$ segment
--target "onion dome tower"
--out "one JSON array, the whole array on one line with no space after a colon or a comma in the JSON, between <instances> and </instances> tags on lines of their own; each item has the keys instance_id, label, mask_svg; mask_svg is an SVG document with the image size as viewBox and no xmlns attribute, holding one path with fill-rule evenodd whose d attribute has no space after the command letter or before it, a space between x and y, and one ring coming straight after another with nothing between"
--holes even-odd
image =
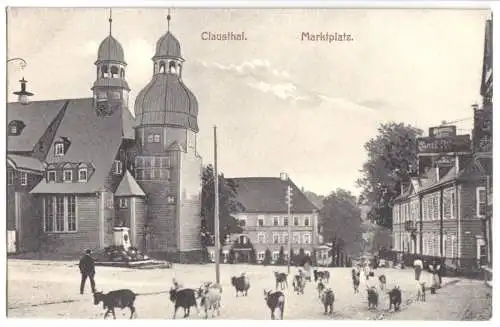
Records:
<instances>
[{"instance_id":1,"label":"onion dome tower","mask_svg":"<svg viewBox=\"0 0 500 327\"><path fill-rule=\"evenodd\" d=\"M151 230L151 250L161 252L167 252L176 257L169 257L175 261L193 251L200 254L201 198L201 187L202 163L196 149L198 126L197 120L198 112L198 103L195 96L182 81L182 77L184 60L181 55L180 43L170 31L170 13L167 17L169 30L157 40L153 63L153 75L150 82L138 93L135 103L135 126L136 152L134 170L134 177L146 194L148 206L147 215L147 223Z\"/></svg>"},{"instance_id":2,"label":"onion dome tower","mask_svg":"<svg viewBox=\"0 0 500 327\"><path fill-rule=\"evenodd\" d=\"M168 15L168 31L157 41L155 54L152 59L153 63L153 75L152 79L142 90L138 95L135 102L135 115L137 125L145 126L150 125L163 125L171 127L187 129L196 133L198 132L198 125L197 121L198 109L198 104L195 96L186 86L182 80L182 71L184 60L181 55L180 43L170 31L170 15Z\"/></svg>"},{"instance_id":3,"label":"onion dome tower","mask_svg":"<svg viewBox=\"0 0 500 327\"><path fill-rule=\"evenodd\" d=\"M106 116L110 115L115 111L119 109L128 107L128 97L130 89L125 78L125 73L126 63L124 57L124 52L121 45L112 35L112 13L110 9L109 22L109 34L101 43L98 49L98 56L95 64L97 72L96 79L91 89L93 92L95 110L98 115Z\"/></svg>"}]
</instances>

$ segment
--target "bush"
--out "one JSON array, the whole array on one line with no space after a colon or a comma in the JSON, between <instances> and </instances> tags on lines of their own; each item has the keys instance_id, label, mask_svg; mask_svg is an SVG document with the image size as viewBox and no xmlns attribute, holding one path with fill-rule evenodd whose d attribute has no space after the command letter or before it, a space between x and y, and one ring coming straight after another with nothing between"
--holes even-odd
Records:
<instances>
[{"instance_id":1,"label":"bush","mask_svg":"<svg viewBox=\"0 0 500 327\"><path fill-rule=\"evenodd\" d=\"M278 258L275 264L278 265L284 265L285 263L284 247L282 245L279 252L279 254Z\"/></svg>"},{"instance_id":2,"label":"bush","mask_svg":"<svg viewBox=\"0 0 500 327\"><path fill-rule=\"evenodd\" d=\"M272 261L272 255L270 250L268 249L266 249L264 259L262 262L263 265L269 265Z\"/></svg>"}]
</instances>

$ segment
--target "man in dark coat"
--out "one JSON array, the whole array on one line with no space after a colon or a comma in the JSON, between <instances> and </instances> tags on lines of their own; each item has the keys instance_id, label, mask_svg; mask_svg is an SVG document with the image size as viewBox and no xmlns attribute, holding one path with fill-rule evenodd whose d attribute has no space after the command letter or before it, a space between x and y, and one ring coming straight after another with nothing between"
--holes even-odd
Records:
<instances>
[{"instance_id":1,"label":"man in dark coat","mask_svg":"<svg viewBox=\"0 0 500 327\"><path fill-rule=\"evenodd\" d=\"M84 289L87 278L89 278L93 294L96 292L95 285L94 277L95 273L95 262L91 255L91 250L87 249L84 255L81 259L79 263L79 267L81 275L80 294L84 294Z\"/></svg>"}]
</instances>

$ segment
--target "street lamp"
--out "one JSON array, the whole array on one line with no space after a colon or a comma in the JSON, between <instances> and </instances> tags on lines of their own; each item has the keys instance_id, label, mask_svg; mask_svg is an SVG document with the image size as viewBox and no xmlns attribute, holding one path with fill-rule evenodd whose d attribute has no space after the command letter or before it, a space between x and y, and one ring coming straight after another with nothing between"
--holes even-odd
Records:
<instances>
[{"instance_id":1,"label":"street lamp","mask_svg":"<svg viewBox=\"0 0 500 327\"><path fill-rule=\"evenodd\" d=\"M30 103L30 101L29 97L34 95L34 94L26 90L26 86L27 82L28 81L23 78L19 81L21 84L21 90L12 93L18 96L18 100L22 105L26 105ZM7 59L7 63L12 62L19 61L21 64L21 70L22 70L27 66L27 62L23 59L18 57L15 58Z\"/></svg>"}]
</instances>

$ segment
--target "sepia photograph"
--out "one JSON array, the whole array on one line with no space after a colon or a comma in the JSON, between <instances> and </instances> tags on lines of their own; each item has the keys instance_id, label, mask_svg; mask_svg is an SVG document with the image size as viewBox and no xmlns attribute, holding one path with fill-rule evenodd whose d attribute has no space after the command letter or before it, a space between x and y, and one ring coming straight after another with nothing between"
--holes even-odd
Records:
<instances>
[{"instance_id":1,"label":"sepia photograph","mask_svg":"<svg viewBox=\"0 0 500 327\"><path fill-rule=\"evenodd\" d=\"M487 7L428 8L350 7L187 7L177 6L123 7L6 7L5 212L6 318L56 319L303 320L373 320L484 321L492 319L493 203L493 12Z\"/></svg>"}]
</instances>

